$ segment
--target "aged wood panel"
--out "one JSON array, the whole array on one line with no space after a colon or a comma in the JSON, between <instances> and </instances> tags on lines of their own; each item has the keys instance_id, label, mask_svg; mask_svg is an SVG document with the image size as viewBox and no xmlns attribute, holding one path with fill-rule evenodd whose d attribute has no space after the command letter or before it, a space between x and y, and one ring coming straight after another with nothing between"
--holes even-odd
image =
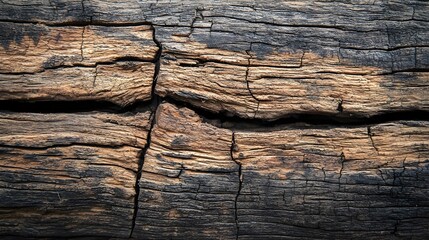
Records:
<instances>
[{"instance_id":1,"label":"aged wood panel","mask_svg":"<svg viewBox=\"0 0 429 240\"><path fill-rule=\"evenodd\" d=\"M90 113L60 114L0 113L0 237L25 237L128 238L129 234L138 239L192 238L205 239L280 239L429 238L428 163L428 123L424 121L399 121L367 126L340 126L286 125L268 129L240 122L240 129L223 129L230 123L213 125L191 110L165 103L158 107L152 129L150 112L123 114ZM400 1L368 0L300 1L202 1L139 0L133 1L99 0L1 0L0 8L0 101L108 101L123 106L150 99L152 95L179 100L218 114L219 118L234 115L246 119L274 120L296 114L326 115L354 120L385 113L420 110L427 112L429 105L429 2L420 0ZM145 152L143 167L138 164Z\"/></svg>"},{"instance_id":2,"label":"aged wood panel","mask_svg":"<svg viewBox=\"0 0 429 240\"><path fill-rule=\"evenodd\" d=\"M152 63L147 62L125 61L112 64L99 64L93 67L77 67L53 69L49 69L42 72L33 74L0 74L0 100L66 100L70 101L75 100L96 100L112 102L122 106L131 104L137 101L143 101L150 100L155 65Z\"/></svg>"},{"instance_id":3,"label":"aged wood panel","mask_svg":"<svg viewBox=\"0 0 429 240\"><path fill-rule=\"evenodd\" d=\"M273 120L292 114L311 113L334 114L364 117L388 112L418 110L427 110L429 101L427 96L429 36L428 1L331 1L327 2L309 1L305 3L293 1L267 1L256 3L252 1L240 1L232 5L216 1L139 1L123 3L116 1L60 1L28 1L3 1L1 5L3 11L0 17L7 25L12 21L52 24L92 24L117 25L116 31L126 24L152 24L156 31L156 39L163 47L162 65L156 90L159 95L172 97L215 112L225 112L243 117ZM79 47L75 45L73 58L80 60ZM128 48L127 53L142 52L134 48ZM39 42L37 35L31 35L33 39L28 41ZM3 45L8 46L10 41L3 41ZM100 57L96 53L92 60Z\"/></svg>"},{"instance_id":4,"label":"aged wood panel","mask_svg":"<svg viewBox=\"0 0 429 240\"><path fill-rule=\"evenodd\" d=\"M236 232L234 203L238 186L238 166L231 158L230 154L232 134L230 130L217 128L202 122L201 118L192 111L185 108L180 109L170 104L162 104L157 111L154 127L151 134L151 143L145 157L140 185L139 208L133 237L141 239L187 239L191 238L206 239L221 239L235 238Z\"/></svg>"},{"instance_id":5,"label":"aged wood panel","mask_svg":"<svg viewBox=\"0 0 429 240\"><path fill-rule=\"evenodd\" d=\"M413 238L427 238L429 234L429 178L428 141L429 135L429 122L409 121L380 124L374 126L349 128L339 127L319 127L309 126L302 129L292 128L267 132L235 132L234 139L233 157L241 166L241 189L237 201L237 210L240 239L269 238L299 238L344 239L364 237L368 239Z\"/></svg>"},{"instance_id":6,"label":"aged wood panel","mask_svg":"<svg viewBox=\"0 0 429 240\"><path fill-rule=\"evenodd\" d=\"M153 30L149 25L129 26L49 26L36 24L0 22L0 37L1 41L0 56L2 63L0 67L0 78L1 100L65 100L69 101L84 100L92 100L109 101L121 105L127 105L139 100L150 100L155 65L149 62L154 61L158 48L153 39Z\"/></svg>"},{"instance_id":7,"label":"aged wood panel","mask_svg":"<svg viewBox=\"0 0 429 240\"><path fill-rule=\"evenodd\" d=\"M371 68L360 69L354 66L348 67L343 66L335 60L330 60L309 54L300 53L303 59L299 60L299 55L291 56L296 60L297 67L288 68L263 66L259 67L250 67L211 62L200 64L194 60L191 64L188 60L164 60L156 89L157 93L162 96L171 96L179 100L189 102L198 107L217 112L227 111L231 114L246 118L257 118L273 120L295 114L327 114L348 117L352 116L365 117L390 112L412 110L426 110L429 105L429 99L427 95L429 76L427 72L411 72L388 74L374 74L370 72L382 70ZM286 53L281 57L290 58Z\"/></svg>"},{"instance_id":8,"label":"aged wood panel","mask_svg":"<svg viewBox=\"0 0 429 240\"><path fill-rule=\"evenodd\" d=\"M162 104L158 110L149 150L146 155L140 182L139 210L133 237L141 238L176 238L233 239L237 237L245 239L288 238L321 239L366 237L371 239L390 238L428 237L429 218L427 141L429 132L429 123L422 121L398 122L359 127L305 126L298 130L296 126L286 126L281 129L255 129L246 131L238 130L234 132L211 125L188 108L178 108L170 104Z\"/></svg>"},{"instance_id":9,"label":"aged wood panel","mask_svg":"<svg viewBox=\"0 0 429 240\"><path fill-rule=\"evenodd\" d=\"M321 3L311 2L304 5L300 2L262 3L246 8L247 5L202 7L197 11L190 31L171 36L167 35L175 28L167 28L158 30L164 49L161 71L156 88L158 95L172 97L215 112L226 112L246 118L277 119L293 114L315 113L365 117L388 112L415 110L427 110L429 101L428 90L429 23L425 17L413 15L417 8L429 10L428 3L375 3L371 5L366 0L354 5L340 1Z\"/></svg>"},{"instance_id":10,"label":"aged wood panel","mask_svg":"<svg viewBox=\"0 0 429 240\"><path fill-rule=\"evenodd\" d=\"M122 115L90 112L77 114L0 113L0 236L31 237L118 237L125 238L129 236L131 230L134 206L136 174L141 150L146 144L150 121L150 112Z\"/></svg>"},{"instance_id":11,"label":"aged wood panel","mask_svg":"<svg viewBox=\"0 0 429 240\"><path fill-rule=\"evenodd\" d=\"M150 26L146 25L134 26L96 26L92 25L84 26L49 26L37 24L17 23L2 22L0 26L2 30L1 40L2 46L0 53L3 63L0 68L0 73L29 73L40 72L47 68L55 68L63 66L73 66L77 65L90 66L95 66L97 63L110 62L123 58L129 58L138 59L144 61L152 61L156 54L158 48L153 39L153 31Z\"/></svg>"}]
</instances>

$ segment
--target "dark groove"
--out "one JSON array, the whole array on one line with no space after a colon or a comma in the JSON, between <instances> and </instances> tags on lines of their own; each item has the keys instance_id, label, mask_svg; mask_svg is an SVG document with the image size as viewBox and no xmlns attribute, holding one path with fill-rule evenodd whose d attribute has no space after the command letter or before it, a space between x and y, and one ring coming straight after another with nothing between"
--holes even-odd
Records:
<instances>
[{"instance_id":1,"label":"dark groove","mask_svg":"<svg viewBox=\"0 0 429 240\"><path fill-rule=\"evenodd\" d=\"M139 156L138 169L136 176L135 189L136 195L135 193L134 204L134 208L132 222L129 238L132 238L132 235L135 228L139 205L138 206L140 191L140 180L142 176L143 168L145 157L146 154L150 146L151 140L151 133L153 129L156 120L156 111L152 113L151 120L151 125L147 135L147 143L143 149L141 151Z\"/></svg>"},{"instance_id":2,"label":"dark groove","mask_svg":"<svg viewBox=\"0 0 429 240\"><path fill-rule=\"evenodd\" d=\"M106 236L101 235L81 234L82 235L67 236L67 234L60 236L38 235L40 236L24 236L16 234L9 234L5 235L0 235L0 239L4 239L17 240L17 239L28 240L41 239L46 240L67 239L77 239L84 240L82 239L91 240L101 240L110 239L113 237L110 235L104 235Z\"/></svg>"},{"instance_id":3,"label":"dark groove","mask_svg":"<svg viewBox=\"0 0 429 240\"><path fill-rule=\"evenodd\" d=\"M143 25L152 26L152 23L146 21L136 22L108 22L89 19L87 20L59 22L33 21L35 20L21 20L17 21L5 19L0 19L0 23L4 22L8 23L21 24L36 24L43 25L51 27L60 27L69 26L73 27L90 26L94 26L117 27L124 27L141 26Z\"/></svg>"},{"instance_id":4,"label":"dark groove","mask_svg":"<svg viewBox=\"0 0 429 240\"><path fill-rule=\"evenodd\" d=\"M237 116L230 112L224 111L218 112L214 112L195 105L168 97L162 98L161 99L166 102L173 104L179 107L186 107L193 110L207 122L222 128L241 130L245 130L261 128L269 128L280 127L285 125L300 124L300 123L309 125L338 127L345 126L364 126L380 124L389 122L402 121L429 121L429 111L419 110L412 110L392 112L383 113L369 117L359 116L354 116L347 113L330 114L328 113L311 113L289 114L282 118L276 120L258 119L248 119Z\"/></svg>"},{"instance_id":5,"label":"dark groove","mask_svg":"<svg viewBox=\"0 0 429 240\"><path fill-rule=\"evenodd\" d=\"M119 63L140 63L144 62L148 63L152 63L155 61L153 60L129 56L127 57L119 57L111 61L105 61L97 62L93 64L89 64L75 63L72 65L47 66L42 69L38 71L32 72L26 72L24 71L18 72L0 73L0 77L2 75L35 75L50 70L64 69L75 68L91 68L93 69L99 67L97 66L112 65Z\"/></svg>"},{"instance_id":6,"label":"dark groove","mask_svg":"<svg viewBox=\"0 0 429 240\"><path fill-rule=\"evenodd\" d=\"M139 157L138 170L136 175L135 190L136 193L134 201L134 209L131 229L129 237L131 239L135 228L137 216L139 208L138 204L139 200L140 190L140 185L139 183L142 176L143 168L144 164L145 156L147 152L150 147L151 139L151 135L156 119L157 110L160 103L161 102L159 96L155 94L156 86L158 77L160 70L160 66L162 51L162 46L160 42L156 38L156 29L152 26L151 28L153 32L153 40L156 44L158 46L158 50L156 54L154 62L155 64L155 68L151 92L151 100L152 98L151 105L152 110L151 119L151 125L147 135L147 143L143 149L142 149Z\"/></svg>"},{"instance_id":7,"label":"dark groove","mask_svg":"<svg viewBox=\"0 0 429 240\"><path fill-rule=\"evenodd\" d=\"M291 114L277 120L257 119L249 119L236 116L229 112L223 111L216 113L188 103L168 97L163 98L156 95L155 91L156 81L159 71L159 62L156 65L157 70L152 89L152 101L139 101L127 106L122 106L106 101L94 101L90 100L76 101L34 101L12 100L0 100L0 112L17 112L40 113L77 113L88 112L125 113L133 113L146 111L150 108L153 112L159 104L164 101L175 105L179 107L186 107L191 109L199 115L207 122L218 122L215 125L226 128L242 129L263 128L270 128L290 124L301 123L315 125L348 126L373 125L389 122L413 120L418 121L429 121L429 111L419 110L414 110L391 112L383 113L369 117L353 116L341 113L335 114L311 113Z\"/></svg>"},{"instance_id":8,"label":"dark groove","mask_svg":"<svg viewBox=\"0 0 429 240\"><path fill-rule=\"evenodd\" d=\"M17 112L40 113L71 113L94 112L119 113L138 112L143 111L147 109L150 102L148 101L138 101L132 104L125 106L121 106L111 102L103 101L84 100L80 101L35 101L13 100L0 100L0 112Z\"/></svg>"},{"instance_id":9,"label":"dark groove","mask_svg":"<svg viewBox=\"0 0 429 240\"><path fill-rule=\"evenodd\" d=\"M119 149L124 147L125 146L132 147L136 147L134 146L125 144L117 145L106 145L94 143L74 142L68 142L64 143L57 143L49 145L43 146L32 146L16 144L16 143L9 145L6 143L0 143L0 148L10 148L24 150L31 150L29 151L38 150L48 150L52 148L63 148L75 146L90 147L102 148L109 149Z\"/></svg>"},{"instance_id":10,"label":"dark groove","mask_svg":"<svg viewBox=\"0 0 429 240\"><path fill-rule=\"evenodd\" d=\"M240 227L239 226L238 213L238 209L237 202L238 204L238 199L241 193L243 180L242 171L242 164L233 157L233 154L235 150L236 152L235 133L236 132L232 132L232 140L230 152L230 156L233 161L237 164L238 168L238 176L239 184L237 193L235 197L234 206L234 211L236 230L236 240L238 240L239 236L239 231Z\"/></svg>"}]
</instances>

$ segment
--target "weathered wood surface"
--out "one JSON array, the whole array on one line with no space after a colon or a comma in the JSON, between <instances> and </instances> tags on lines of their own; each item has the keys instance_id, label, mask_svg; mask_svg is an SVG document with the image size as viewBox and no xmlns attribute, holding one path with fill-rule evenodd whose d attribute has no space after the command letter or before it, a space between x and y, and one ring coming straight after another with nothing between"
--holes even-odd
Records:
<instances>
[{"instance_id":1,"label":"weathered wood surface","mask_svg":"<svg viewBox=\"0 0 429 240\"><path fill-rule=\"evenodd\" d=\"M50 114L0 113L0 238L5 236L26 237L68 237L97 236L125 238L129 236L133 220L136 176L141 150L147 143L147 135L150 124L150 112L144 112L133 115L123 115L99 113L71 114Z\"/></svg>"},{"instance_id":2,"label":"weathered wood surface","mask_svg":"<svg viewBox=\"0 0 429 240\"><path fill-rule=\"evenodd\" d=\"M151 63L155 58L158 48L153 39L153 31L149 25L132 26L48 26L35 24L0 22L0 37L1 41L0 56L2 63L0 67L0 100L66 100L70 101L83 100L97 100L114 102L120 105L127 105L139 100L149 100L151 96L151 91L155 65Z\"/></svg>"},{"instance_id":3,"label":"weathered wood surface","mask_svg":"<svg viewBox=\"0 0 429 240\"><path fill-rule=\"evenodd\" d=\"M160 75L156 89L161 96L169 96L215 112L225 111L246 118L277 119L291 114L312 113L354 115L365 117L387 112L410 110L425 110L429 108L428 87L429 23L424 15L415 15L416 11L429 11L429 2L400 3L380 2L374 5L369 1L360 1L356 4L348 1L313 2L307 3L292 1L274 3L266 1L249 6L244 3L232 6L220 4L197 10L190 32L168 38L169 29L164 30L160 38L164 48Z\"/></svg>"},{"instance_id":4,"label":"weathered wood surface","mask_svg":"<svg viewBox=\"0 0 429 240\"><path fill-rule=\"evenodd\" d=\"M46 70L40 73L28 74L0 74L0 100L54 100L58 101L63 100L67 101L88 100L108 101L122 106L131 104L137 101L145 101L150 100L152 84L154 72L154 64L146 62L125 61L112 64L99 64L93 67L79 67L52 69Z\"/></svg>"},{"instance_id":5,"label":"weathered wood surface","mask_svg":"<svg viewBox=\"0 0 429 240\"><path fill-rule=\"evenodd\" d=\"M149 61L153 60L157 51L157 47L153 39L153 31L150 26L146 25L125 27L121 26L67 26L61 27L22 23L13 23L5 22L0 25L2 32L1 39L2 47L0 56L3 60L0 70L1 73L31 73L43 71L45 69L79 65L88 66L94 66L98 63L111 62L125 58L129 58L138 59L144 61Z\"/></svg>"},{"instance_id":6,"label":"weathered wood surface","mask_svg":"<svg viewBox=\"0 0 429 240\"><path fill-rule=\"evenodd\" d=\"M424 238L429 236L428 146L427 141L429 134L428 122L408 121L350 128L340 127L307 126L301 129L290 127L280 130L257 129L250 131L232 131L216 127L204 122L202 118L189 109L176 107L170 104L162 104L158 109L152 134L152 140L146 155L140 182L139 209L133 237L142 238L177 238L234 239L238 235L240 239L293 238L343 239L363 237L373 239L396 237L408 237Z\"/></svg>"},{"instance_id":7,"label":"weathered wood surface","mask_svg":"<svg viewBox=\"0 0 429 240\"><path fill-rule=\"evenodd\" d=\"M152 38L149 34L129 40L127 30L152 25L156 31L155 38L164 48L156 92L160 95L172 97L215 112L226 112L246 118L277 119L291 114L312 113L370 116L388 112L414 110L427 110L429 103L428 95L429 37L429 3L425 1L331 1L327 2L265 1L257 3L253 1L239 1L234 4L215 1L137 1L133 2L101 1L36 1L2 1L0 21L6 21L3 25L15 25L14 21L55 25L50 27L28 24L19 24L31 29L38 28L49 33L50 39L55 40L57 25L77 24L90 26L72 27L59 27L70 30L71 47L75 52L64 62L80 60L80 40L83 29L102 28L101 34L108 31L119 39L126 39L127 48L102 48L112 50L116 54L135 54L144 59L153 59L155 47L149 43L137 47L132 45ZM12 42L22 47L19 39L26 35L9 29L5 33L8 38L1 40L5 48ZM44 41L33 34L24 42ZM83 62L90 63L101 57L96 54ZM127 25L142 24L146 26L121 27ZM109 36L93 38L107 40ZM108 25L104 26L91 26L91 24ZM117 34L123 28L125 32ZM36 69L41 66L31 66Z\"/></svg>"},{"instance_id":8,"label":"weathered wood surface","mask_svg":"<svg viewBox=\"0 0 429 240\"><path fill-rule=\"evenodd\" d=\"M293 237L298 238L344 239L351 238L379 239L400 238L429 238L429 192L428 188L429 166L428 154L429 122L408 121L387 123L373 126L348 128L336 127L293 129L260 133L236 132L233 157L242 167L242 186L237 202L240 239Z\"/></svg>"},{"instance_id":9,"label":"weathered wood surface","mask_svg":"<svg viewBox=\"0 0 429 240\"><path fill-rule=\"evenodd\" d=\"M152 131L150 147L146 154L140 181L139 209L133 236L142 239L146 238L150 239L189 238L226 238L235 236L234 202L238 188L238 165L230 159L232 131L224 129L220 129L201 122L201 118L189 109L179 109L169 104L163 104L158 108L155 120L155 125Z\"/></svg>"},{"instance_id":10,"label":"weathered wood surface","mask_svg":"<svg viewBox=\"0 0 429 240\"><path fill-rule=\"evenodd\" d=\"M429 62L429 2L423 0L395 1L375 0L293 1L181 1L159 0L142 1L92 0L0 0L0 104L49 101L48 114L3 112L14 107L0 106L0 237L68 238L105 238L170 239L315 239L429 239L429 164L428 160ZM129 113L61 113L59 100L73 104L111 102L121 106L133 105ZM289 124L267 127L267 122L291 115L318 117L359 121L362 125L328 125ZM384 123L370 124L362 118L387 113L411 112L419 109L427 121L391 121L382 117ZM184 102L188 106L216 113L217 119L207 119L202 115L211 115L166 103L158 104L164 99ZM238 116L234 123L224 122L226 116ZM147 100L159 106L149 111ZM38 112L29 105L23 111Z\"/></svg>"}]
</instances>

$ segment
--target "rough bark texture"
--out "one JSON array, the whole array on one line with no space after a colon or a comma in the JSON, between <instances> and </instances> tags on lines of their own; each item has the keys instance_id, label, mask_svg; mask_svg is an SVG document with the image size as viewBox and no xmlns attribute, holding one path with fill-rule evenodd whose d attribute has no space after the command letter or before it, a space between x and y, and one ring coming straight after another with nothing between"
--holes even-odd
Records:
<instances>
[{"instance_id":1,"label":"rough bark texture","mask_svg":"<svg viewBox=\"0 0 429 240\"><path fill-rule=\"evenodd\" d=\"M374 0L294 1L210 1L0 0L0 238L30 238L243 239L422 239L429 238L429 2L421 0L401 1Z\"/></svg>"}]
</instances>

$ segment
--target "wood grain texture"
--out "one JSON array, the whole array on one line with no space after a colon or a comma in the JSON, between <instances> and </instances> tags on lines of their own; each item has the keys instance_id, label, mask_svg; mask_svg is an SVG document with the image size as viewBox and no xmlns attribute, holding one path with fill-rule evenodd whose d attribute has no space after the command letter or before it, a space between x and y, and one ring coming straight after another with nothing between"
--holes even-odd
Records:
<instances>
[{"instance_id":1,"label":"wood grain texture","mask_svg":"<svg viewBox=\"0 0 429 240\"><path fill-rule=\"evenodd\" d=\"M38 24L0 22L1 37L0 57L2 61L0 68L0 78L1 100L64 100L69 101L88 100L109 101L123 106L139 101L149 100L151 96L151 91L155 65L149 62L154 60L158 48L153 39L153 31L149 25L129 26L49 26Z\"/></svg>"},{"instance_id":2,"label":"wood grain texture","mask_svg":"<svg viewBox=\"0 0 429 240\"><path fill-rule=\"evenodd\" d=\"M107 63L115 61L122 58L128 58L139 59L143 61L149 61L153 60L158 49L153 40L151 27L147 25L135 26L96 26L92 25L84 26L49 26L37 24L15 23L6 22L1 24L2 34L2 47L0 52L0 56L4 61L0 69L0 73L31 73L43 71L44 69L78 65L89 66L94 66L98 63Z\"/></svg>"},{"instance_id":3,"label":"wood grain texture","mask_svg":"<svg viewBox=\"0 0 429 240\"><path fill-rule=\"evenodd\" d=\"M294 114L322 114L366 117L389 112L416 110L427 110L429 101L427 95L428 87L429 22L422 16L414 13L429 9L427 2L399 3L358 1L354 3L343 1L320 2L312 1L305 3L290 1L276 3L266 2L250 5L245 2L230 6L220 4L197 9L189 32L182 28L182 33L174 28L165 28L157 31L164 47L161 71L156 90L159 95L172 97L215 112L224 112L246 118L255 118L273 120ZM175 30L178 34L168 35Z\"/></svg>"},{"instance_id":4,"label":"wood grain texture","mask_svg":"<svg viewBox=\"0 0 429 240\"><path fill-rule=\"evenodd\" d=\"M40 73L30 74L0 74L0 100L30 100L34 101L47 100L64 100L68 101L85 100L89 100L108 101L123 106L131 104L137 101L145 101L150 100L154 71L155 67L153 63L145 62L125 61L112 64L99 64L93 67L77 67L53 69L49 69Z\"/></svg>"},{"instance_id":5,"label":"wood grain texture","mask_svg":"<svg viewBox=\"0 0 429 240\"><path fill-rule=\"evenodd\" d=\"M58 27L71 32L64 39L76 39L68 43L74 52L62 59L64 64L79 61L89 65L94 61L103 61L124 53L140 53L136 58L153 59L155 49L154 45L134 46L135 41L126 37L137 28L153 26L156 32L155 38L163 46L162 65L156 88L157 94L174 98L214 112L224 112L246 118L255 118L273 120L293 114L323 114L366 117L385 113L401 111L427 110L429 102L426 92L428 91L429 19L425 13L429 11L429 4L425 1L414 0L405 2L397 1L309 1L305 3L294 1L266 1L257 3L253 1L242 1L232 4L215 1L142 1L130 2L108 1L57 1L2 1L0 21L4 21L3 25L13 25L12 21L49 24L54 26L48 28L30 24L21 24L24 31L18 31L2 41L3 46L14 46L15 40L35 43L44 40L36 34L29 34L29 38L25 38L25 32L46 32L55 40L55 25L81 24L89 26ZM117 43L109 37L119 35L127 49L101 48L94 45L95 50L80 54L79 38L82 33L92 39L100 39L93 29L102 28L101 32L113 32L100 38L111 43ZM43 62L59 62L42 58L34 69L38 69ZM141 39L152 39L147 32ZM99 52L111 51L107 56ZM127 25L144 25L123 27ZM96 24L104 26L90 26Z\"/></svg>"},{"instance_id":6,"label":"wood grain texture","mask_svg":"<svg viewBox=\"0 0 429 240\"><path fill-rule=\"evenodd\" d=\"M170 104L162 104L157 111L154 127L151 134L151 141L150 146L146 154L140 183L139 208L133 237L140 239L187 239L191 238L206 239L235 238L235 219L234 202L238 188L238 166L231 158L230 154L232 134L230 130L217 128L202 122L201 118L192 111L185 108L180 109Z\"/></svg>"},{"instance_id":7,"label":"wood grain texture","mask_svg":"<svg viewBox=\"0 0 429 240\"><path fill-rule=\"evenodd\" d=\"M133 218L136 174L141 150L146 144L150 121L150 112L144 112L133 115L122 115L99 113L55 114L0 113L0 213L1 217L0 228L0 236L31 237L115 237L126 238L130 233Z\"/></svg>"},{"instance_id":8,"label":"wood grain texture","mask_svg":"<svg viewBox=\"0 0 429 240\"><path fill-rule=\"evenodd\" d=\"M237 237L241 239L292 238L308 239L357 238L363 237L371 239L390 238L424 238L429 235L428 174L427 144L429 124L423 121L396 122L360 127L305 126L298 129L294 125L281 129L255 129L251 131L231 131L210 125L192 111L169 104L162 104L158 109L149 149L146 155L140 182L139 209L133 236L137 238L166 238L233 239Z\"/></svg>"},{"instance_id":9,"label":"wood grain texture","mask_svg":"<svg viewBox=\"0 0 429 240\"><path fill-rule=\"evenodd\" d=\"M370 0L295 1L140 0L130 1L108 0L0 0L0 103L22 103L24 111L36 111L29 102L50 105L43 110L59 112L62 100L79 109L82 102L103 111L132 111L128 113L10 113L3 110L22 111L19 107L0 107L0 238L59 238L210 239L429 239L429 162L428 157L429 121L429 1ZM310 119L312 124L283 124L296 119ZM104 107L107 101L128 108ZM402 119L416 119L412 121L392 121L392 115ZM320 125L318 119L331 119L331 123ZM149 99L154 110L148 110Z\"/></svg>"},{"instance_id":10,"label":"wood grain texture","mask_svg":"<svg viewBox=\"0 0 429 240\"><path fill-rule=\"evenodd\" d=\"M240 239L268 238L333 239L364 238L368 239L415 238L427 238L429 234L428 168L429 164L427 156L429 149L427 143L429 126L428 122L409 121L388 123L371 126L347 128L339 127L309 127L301 129L292 128L270 132L234 132L235 144L233 157L242 167L242 187L237 202Z\"/></svg>"}]
</instances>

